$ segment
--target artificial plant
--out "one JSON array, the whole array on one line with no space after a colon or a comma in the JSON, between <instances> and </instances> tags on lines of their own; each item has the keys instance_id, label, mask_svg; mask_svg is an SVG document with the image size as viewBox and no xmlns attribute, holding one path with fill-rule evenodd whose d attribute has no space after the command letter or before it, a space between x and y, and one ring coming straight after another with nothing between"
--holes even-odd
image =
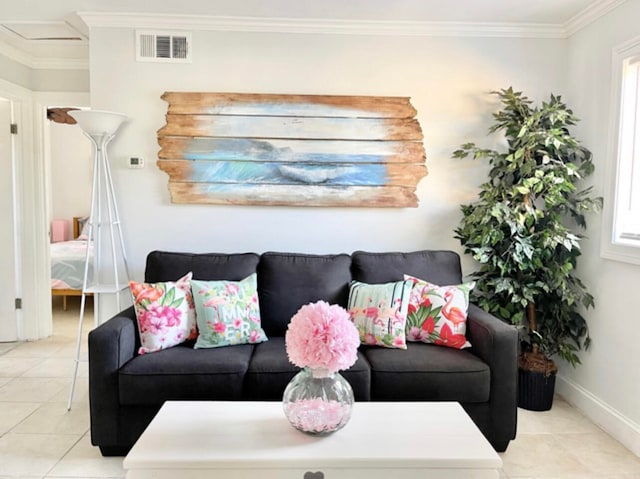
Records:
<instances>
[{"instance_id":1,"label":"artificial plant","mask_svg":"<svg viewBox=\"0 0 640 479\"><path fill-rule=\"evenodd\" d=\"M474 276L476 286L472 293L475 301L483 308L519 327L522 349L520 368L553 373L558 369L551 358L555 353L575 367L579 362L578 351L588 348L590 341L588 327L581 310L594 306L594 299L575 273L582 235L574 232L575 227L586 228L585 213L601 209L603 199L591 197L593 188L579 189L579 183L594 172L591 153L572 136L568 129L578 120L560 97L551 95L549 100L536 107L525 95L510 88L493 92L501 102L501 109L493 115L495 121L488 131L504 133L507 144L506 152L480 148L473 143L464 144L452 155L457 158L471 157L488 161L490 165L489 178L480 188L479 198L476 202L461 206L463 217L455 233L464 248L480 265Z\"/></svg>"}]
</instances>

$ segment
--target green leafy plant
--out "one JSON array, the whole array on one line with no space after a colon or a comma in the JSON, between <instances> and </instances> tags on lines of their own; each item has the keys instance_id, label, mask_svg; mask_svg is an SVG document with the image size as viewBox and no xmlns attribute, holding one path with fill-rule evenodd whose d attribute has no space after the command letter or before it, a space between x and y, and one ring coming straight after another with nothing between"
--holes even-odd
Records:
<instances>
[{"instance_id":1,"label":"green leafy plant","mask_svg":"<svg viewBox=\"0 0 640 479\"><path fill-rule=\"evenodd\" d=\"M481 307L519 327L523 354L543 358L544 367L534 368L548 373L558 370L550 357L557 354L573 366L580 363L578 352L589 347L590 339L588 327L581 311L594 305L594 299L575 273L582 235L573 232L570 225L586 228L585 213L601 210L602 198L591 198L592 188L578 189L578 184L594 171L591 154L567 130L578 121L571 110L562 102L560 96L551 95L549 101L535 107L525 95L510 88L491 93L500 99L503 108L494 115L495 123L489 129L490 133L503 132L508 145L506 152L479 148L473 143L466 143L453 153L454 158L470 157L488 161L491 167L488 180L481 187L478 200L474 203L461 206L463 217L455 232L465 251L480 263L480 268L473 276L476 282L473 298Z\"/></svg>"}]
</instances>

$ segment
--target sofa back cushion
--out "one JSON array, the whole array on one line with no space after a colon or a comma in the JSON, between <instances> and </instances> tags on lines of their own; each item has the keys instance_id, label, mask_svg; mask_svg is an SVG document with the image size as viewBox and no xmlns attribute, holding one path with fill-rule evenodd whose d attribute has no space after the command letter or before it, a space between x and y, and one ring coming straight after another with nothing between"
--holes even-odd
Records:
<instances>
[{"instance_id":1,"label":"sofa back cushion","mask_svg":"<svg viewBox=\"0 0 640 479\"><path fill-rule=\"evenodd\" d=\"M434 251L424 250L406 253L396 252L377 253L357 251L352 254L352 273L355 280L367 283L384 283L403 280L405 274L420 278L438 285L450 285L462 283L460 260L458 253L450 251Z\"/></svg>"},{"instance_id":2,"label":"sofa back cushion","mask_svg":"<svg viewBox=\"0 0 640 479\"><path fill-rule=\"evenodd\" d=\"M256 272L260 256L253 253L232 254L216 253L203 253L197 254L176 252L154 251L147 256L145 275L145 282L174 281L192 271L194 280L220 280L239 281Z\"/></svg>"},{"instance_id":3,"label":"sofa back cushion","mask_svg":"<svg viewBox=\"0 0 640 479\"><path fill-rule=\"evenodd\" d=\"M350 266L351 258L348 254L325 255L317 255L267 252L262 255L258 268L258 292L262 322L262 326L268 337L275 336L284 336L290 319L300 307L308 303L323 300L331 304L337 304L346 308L351 278Z\"/></svg>"}]
</instances>

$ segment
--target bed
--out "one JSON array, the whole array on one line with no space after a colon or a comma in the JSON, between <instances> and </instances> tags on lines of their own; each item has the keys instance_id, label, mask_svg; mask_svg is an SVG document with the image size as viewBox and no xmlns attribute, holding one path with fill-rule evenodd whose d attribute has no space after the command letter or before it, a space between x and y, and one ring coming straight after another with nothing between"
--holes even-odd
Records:
<instances>
[{"instance_id":1,"label":"bed","mask_svg":"<svg viewBox=\"0 0 640 479\"><path fill-rule=\"evenodd\" d=\"M84 271L86 255L87 242L86 235L83 231L84 224L86 223L86 217L73 217L73 240L51 243L51 292L52 296L62 296L63 300L63 310L67 311L67 297L72 296L81 296L84 277ZM92 272L92 263L90 260L89 269L90 276ZM91 292L86 295L91 296Z\"/></svg>"}]
</instances>

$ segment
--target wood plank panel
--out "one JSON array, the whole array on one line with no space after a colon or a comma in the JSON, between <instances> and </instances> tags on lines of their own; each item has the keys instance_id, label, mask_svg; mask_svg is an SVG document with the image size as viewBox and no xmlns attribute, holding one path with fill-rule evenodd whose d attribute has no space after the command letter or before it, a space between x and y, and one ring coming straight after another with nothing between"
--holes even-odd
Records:
<instances>
[{"instance_id":1,"label":"wood plank panel","mask_svg":"<svg viewBox=\"0 0 640 479\"><path fill-rule=\"evenodd\" d=\"M418 203L417 197L412 189L391 186L380 187L353 186L348 188L335 186L291 185L284 186L276 185L238 185L207 183L192 183L170 182L169 187L172 203L188 203L235 205L294 206L311 206L334 207L354 206L379 207L416 207Z\"/></svg>"},{"instance_id":2,"label":"wood plank panel","mask_svg":"<svg viewBox=\"0 0 640 479\"><path fill-rule=\"evenodd\" d=\"M188 203L331 206L417 207L416 186L427 173L422 130L416 118L416 111L407 97L376 97L354 96L168 92L161 97L169 103L165 126L157 132L160 147L158 166L169 175L169 189L173 203Z\"/></svg>"},{"instance_id":3,"label":"wood plank panel","mask_svg":"<svg viewBox=\"0 0 640 479\"><path fill-rule=\"evenodd\" d=\"M419 180L426 175L426 166L422 164L328 164L268 162L258 162L190 160L159 160L157 164L161 170L169 174L173 182L262 184L283 185L296 185L305 184L312 185L353 186L402 186L415 188Z\"/></svg>"},{"instance_id":4,"label":"wood plank panel","mask_svg":"<svg viewBox=\"0 0 640 479\"><path fill-rule=\"evenodd\" d=\"M168 114L189 114L268 116L327 117L370 118L412 118L417 114L408 97L382 97L360 96L318 95L249 94L240 93L165 92L161 98L169 103Z\"/></svg>"},{"instance_id":5,"label":"wood plank panel","mask_svg":"<svg viewBox=\"0 0 640 479\"><path fill-rule=\"evenodd\" d=\"M230 138L214 138L161 136L158 140L160 146L159 159L173 159L245 161L265 161L331 163L425 163L425 151L422 142L384 141L293 140Z\"/></svg>"},{"instance_id":6,"label":"wood plank panel","mask_svg":"<svg viewBox=\"0 0 640 479\"><path fill-rule=\"evenodd\" d=\"M219 137L236 138L256 138L330 140L393 140L418 141L423 139L422 131L416 119L330 118L246 116L235 115L229 116L199 115L179 115L167 114L167 124L157 132L159 136Z\"/></svg>"}]
</instances>

